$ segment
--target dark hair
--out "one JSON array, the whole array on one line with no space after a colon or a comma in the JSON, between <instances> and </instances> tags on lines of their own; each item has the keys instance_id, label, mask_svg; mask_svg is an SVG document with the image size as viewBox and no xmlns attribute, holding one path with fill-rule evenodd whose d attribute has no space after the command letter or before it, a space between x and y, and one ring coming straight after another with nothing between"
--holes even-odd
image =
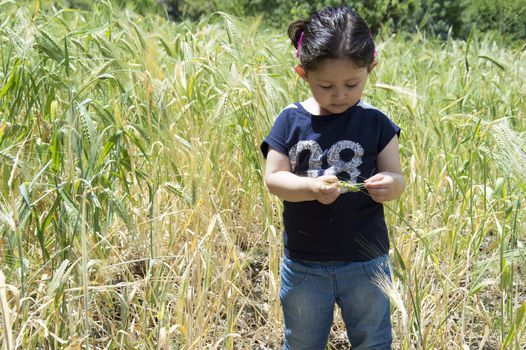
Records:
<instances>
[{"instance_id":1,"label":"dark hair","mask_svg":"<svg viewBox=\"0 0 526 350\"><path fill-rule=\"evenodd\" d=\"M359 67L367 67L375 58L375 47L371 32L365 21L354 11L347 7L328 7L312 14L307 20L298 20L290 24L288 28L288 36L298 51L301 64L305 70L315 70L324 59L346 59L350 60ZM303 32L303 37L299 46L298 44Z\"/></svg>"}]
</instances>

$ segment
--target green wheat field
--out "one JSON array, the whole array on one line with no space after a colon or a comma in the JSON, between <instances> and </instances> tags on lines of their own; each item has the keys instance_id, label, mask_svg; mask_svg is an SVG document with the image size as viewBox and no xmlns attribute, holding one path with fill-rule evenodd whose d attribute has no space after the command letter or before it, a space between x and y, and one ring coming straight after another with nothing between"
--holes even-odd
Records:
<instances>
[{"instance_id":1,"label":"green wheat field","mask_svg":"<svg viewBox=\"0 0 526 350\"><path fill-rule=\"evenodd\" d=\"M174 23L158 17L143 17L102 3L88 11L37 6L22 7L11 1L0 1L0 349L280 349L282 338L282 322L278 294L282 251L281 201L268 193L262 178L264 160L258 148L278 112L289 103L306 98L309 90L291 69L297 63L285 32L268 28L257 19L240 19L219 12L197 22ZM385 206L390 231L393 284L383 286L392 300L394 349L526 349L526 47L505 45L499 36L472 33L468 40L439 40L419 32L378 36L379 64L366 88L364 100L386 112L402 129L400 149L407 188L401 199ZM337 312L328 348L348 349L343 323Z\"/></svg>"}]
</instances>

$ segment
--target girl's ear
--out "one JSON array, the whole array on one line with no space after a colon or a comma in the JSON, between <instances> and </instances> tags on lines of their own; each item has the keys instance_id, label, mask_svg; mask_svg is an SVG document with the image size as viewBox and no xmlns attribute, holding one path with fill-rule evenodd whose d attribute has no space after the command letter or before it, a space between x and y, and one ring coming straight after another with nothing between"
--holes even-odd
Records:
<instances>
[{"instance_id":1,"label":"girl's ear","mask_svg":"<svg viewBox=\"0 0 526 350\"><path fill-rule=\"evenodd\" d=\"M367 68L369 74L370 73L372 72L374 68L378 63L376 60L373 60L369 65Z\"/></svg>"},{"instance_id":2,"label":"girl's ear","mask_svg":"<svg viewBox=\"0 0 526 350\"><path fill-rule=\"evenodd\" d=\"M295 72L303 79L306 80L307 78L307 74L306 72L301 65L296 65L294 68Z\"/></svg>"}]
</instances>

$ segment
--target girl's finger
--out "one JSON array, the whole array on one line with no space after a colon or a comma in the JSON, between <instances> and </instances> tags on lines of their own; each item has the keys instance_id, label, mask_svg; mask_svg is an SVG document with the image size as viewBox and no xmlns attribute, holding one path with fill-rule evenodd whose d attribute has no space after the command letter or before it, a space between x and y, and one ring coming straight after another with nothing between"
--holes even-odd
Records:
<instances>
[{"instance_id":1,"label":"girl's finger","mask_svg":"<svg viewBox=\"0 0 526 350\"><path fill-rule=\"evenodd\" d=\"M319 178L319 179L324 182L328 184L333 184L338 182L339 181L337 177L333 175L325 175Z\"/></svg>"},{"instance_id":2,"label":"girl's finger","mask_svg":"<svg viewBox=\"0 0 526 350\"><path fill-rule=\"evenodd\" d=\"M369 192L369 195L372 197L376 197L383 196L387 195L382 191L378 191L374 192Z\"/></svg>"},{"instance_id":3,"label":"girl's finger","mask_svg":"<svg viewBox=\"0 0 526 350\"><path fill-rule=\"evenodd\" d=\"M377 182L366 182L365 184L365 188L369 190L370 189L385 189L386 187L384 182L379 181Z\"/></svg>"},{"instance_id":4,"label":"girl's finger","mask_svg":"<svg viewBox=\"0 0 526 350\"><path fill-rule=\"evenodd\" d=\"M384 178L384 176L379 174L377 174L366 180L363 182L366 184L370 183L368 184L379 182L383 180Z\"/></svg>"}]
</instances>

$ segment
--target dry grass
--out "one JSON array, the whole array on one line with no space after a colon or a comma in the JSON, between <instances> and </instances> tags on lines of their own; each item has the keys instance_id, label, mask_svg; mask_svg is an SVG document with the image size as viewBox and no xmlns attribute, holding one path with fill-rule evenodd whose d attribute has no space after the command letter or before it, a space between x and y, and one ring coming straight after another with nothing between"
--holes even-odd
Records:
<instances>
[{"instance_id":1,"label":"dry grass","mask_svg":"<svg viewBox=\"0 0 526 350\"><path fill-rule=\"evenodd\" d=\"M142 18L130 13L119 13L104 2L90 12L19 8L11 1L0 5L0 180L0 293L2 340L3 348L197 349L279 349L282 329L278 296L281 249L280 200L269 195L261 180L263 162L258 147L278 111L289 102L305 97L308 91L293 74L293 52L284 35L259 27L257 20L241 22L221 12L199 23L172 24L158 18ZM523 160L501 167L497 161L510 155L509 134L524 153L525 78L524 51L500 47L494 38L473 36L469 42L435 40L417 35L399 35L383 39L378 46L380 63L364 99L387 112L402 127L401 152L408 188L400 201L388 205L387 216L392 241L393 283L385 289L392 298L395 347L402 349L525 349L526 305L524 198ZM345 348L341 318L337 319L331 338L332 349ZM494 128L503 117L509 120L507 137Z\"/></svg>"}]
</instances>

